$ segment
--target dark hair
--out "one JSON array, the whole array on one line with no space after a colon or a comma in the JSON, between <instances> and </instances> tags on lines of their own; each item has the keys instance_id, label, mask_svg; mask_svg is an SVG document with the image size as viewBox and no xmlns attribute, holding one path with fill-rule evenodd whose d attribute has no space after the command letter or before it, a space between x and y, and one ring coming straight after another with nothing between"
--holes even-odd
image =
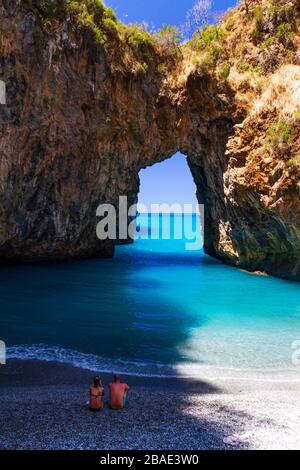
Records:
<instances>
[{"instance_id":1,"label":"dark hair","mask_svg":"<svg viewBox=\"0 0 300 470\"><path fill-rule=\"evenodd\" d=\"M97 387L101 384L101 381L100 376L95 376L94 379L94 386Z\"/></svg>"},{"instance_id":2,"label":"dark hair","mask_svg":"<svg viewBox=\"0 0 300 470\"><path fill-rule=\"evenodd\" d=\"M116 374L114 376L114 382L120 382L121 380L121 379L120 375Z\"/></svg>"}]
</instances>

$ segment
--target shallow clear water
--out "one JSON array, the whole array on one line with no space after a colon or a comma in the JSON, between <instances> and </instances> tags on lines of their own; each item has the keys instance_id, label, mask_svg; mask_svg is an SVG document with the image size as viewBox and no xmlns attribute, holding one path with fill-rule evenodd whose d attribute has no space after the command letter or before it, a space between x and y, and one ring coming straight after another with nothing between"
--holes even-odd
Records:
<instances>
[{"instance_id":1,"label":"shallow clear water","mask_svg":"<svg viewBox=\"0 0 300 470\"><path fill-rule=\"evenodd\" d=\"M94 260L59 264L0 267L0 338L6 342L10 357L28 357L59 360L106 370L130 371L140 373L170 374L180 370L187 373L197 367L247 370L252 369L287 371L295 368L292 362L292 343L300 338L300 307L299 284L278 279L250 274L222 264L198 251L185 251L185 240L137 240L134 245L117 247L116 257L111 260Z\"/></svg>"}]
</instances>

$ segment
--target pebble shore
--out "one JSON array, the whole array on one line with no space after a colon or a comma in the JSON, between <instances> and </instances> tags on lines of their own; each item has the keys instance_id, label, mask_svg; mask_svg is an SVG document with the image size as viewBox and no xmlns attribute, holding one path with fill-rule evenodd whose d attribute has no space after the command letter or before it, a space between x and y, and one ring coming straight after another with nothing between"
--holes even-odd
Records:
<instances>
[{"instance_id":1,"label":"pebble shore","mask_svg":"<svg viewBox=\"0 0 300 470\"><path fill-rule=\"evenodd\" d=\"M155 379L139 377L124 377L131 387L127 408L120 411L112 411L106 406L102 412L92 414L87 408L88 390L93 372L58 363L12 360L0 368L0 422L1 428L0 449L69 449L126 450L130 449L153 450L247 449L300 449L300 383L296 381L287 382L273 381L267 382L240 380L223 380L206 381L202 379ZM105 386L112 377L101 373Z\"/></svg>"}]
</instances>

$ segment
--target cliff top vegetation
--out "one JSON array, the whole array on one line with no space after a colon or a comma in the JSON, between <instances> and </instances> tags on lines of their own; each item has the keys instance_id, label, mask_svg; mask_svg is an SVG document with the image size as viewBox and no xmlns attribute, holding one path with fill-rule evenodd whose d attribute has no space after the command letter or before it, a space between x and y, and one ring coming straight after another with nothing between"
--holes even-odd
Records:
<instances>
[{"instance_id":1,"label":"cliff top vegetation","mask_svg":"<svg viewBox=\"0 0 300 470\"><path fill-rule=\"evenodd\" d=\"M269 129L266 130L265 143L266 152L275 154L293 167L299 164L299 147L295 142L299 142L300 93L299 89L300 41L299 27L300 23L300 5L298 0L242 0L236 8L230 10L215 24L208 24L206 17L198 18L199 23L190 39L184 40L180 31L175 26L165 25L160 31L150 33L144 25L133 24L125 25L118 20L115 12L100 0L25 0L36 11L40 22L35 31L36 49L42 51L47 37L52 37L66 25L76 34L83 32L86 39L108 52L111 69L137 76L146 76L150 71L174 80L174 74L169 74L170 69L178 69L178 74L184 75L186 69L203 69L221 83L225 82L233 90L241 108L248 109L248 119L258 120L257 115L268 114Z\"/></svg>"}]
</instances>

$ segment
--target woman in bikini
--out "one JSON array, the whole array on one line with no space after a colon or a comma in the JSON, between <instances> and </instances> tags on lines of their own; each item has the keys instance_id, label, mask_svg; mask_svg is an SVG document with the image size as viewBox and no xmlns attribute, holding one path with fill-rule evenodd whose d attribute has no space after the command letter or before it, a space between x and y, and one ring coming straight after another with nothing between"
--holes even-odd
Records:
<instances>
[{"instance_id":1,"label":"woman in bikini","mask_svg":"<svg viewBox=\"0 0 300 470\"><path fill-rule=\"evenodd\" d=\"M95 376L94 379L94 384L90 389L90 396L89 407L91 411L99 411L103 409L104 407L104 399L103 401L104 393L104 388L101 381L100 376Z\"/></svg>"}]
</instances>

